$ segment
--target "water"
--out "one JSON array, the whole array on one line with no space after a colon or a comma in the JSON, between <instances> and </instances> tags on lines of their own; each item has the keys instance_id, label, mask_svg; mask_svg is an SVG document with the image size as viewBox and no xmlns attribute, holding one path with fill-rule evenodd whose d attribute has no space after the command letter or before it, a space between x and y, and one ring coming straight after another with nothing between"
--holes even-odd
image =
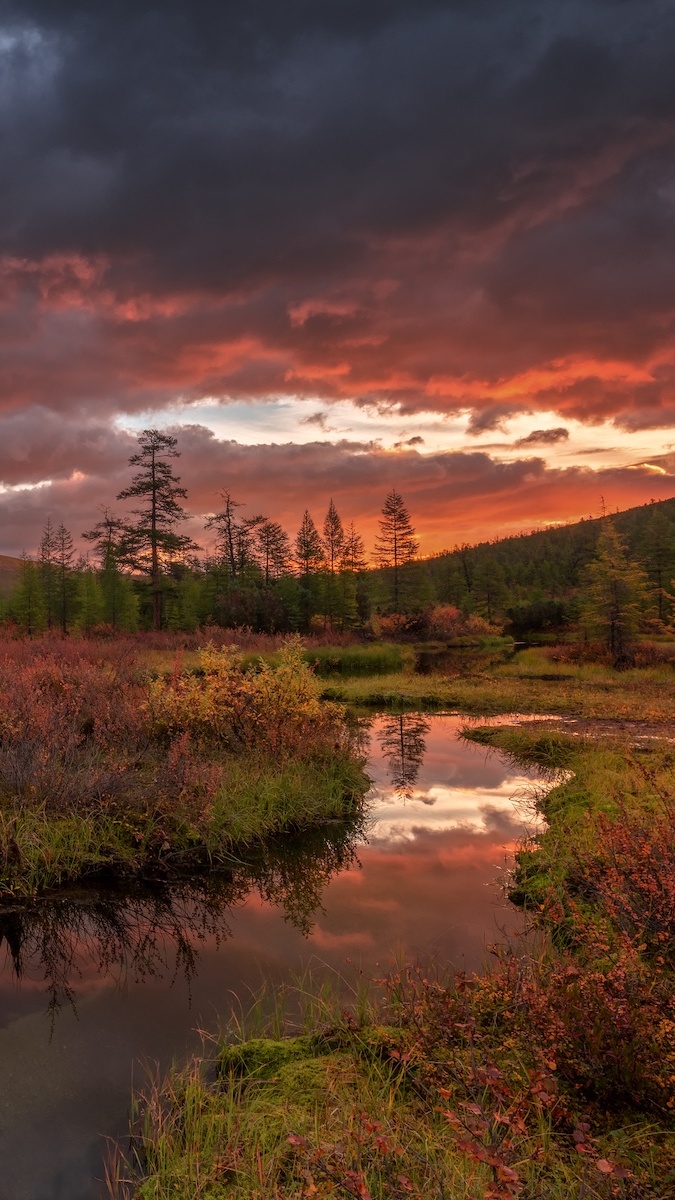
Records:
<instances>
[{"instance_id":1,"label":"water","mask_svg":"<svg viewBox=\"0 0 675 1200\"><path fill-rule=\"evenodd\" d=\"M432 956L465 970L481 968L489 943L521 928L521 914L505 901L498 882L523 831L526 817L517 799L532 782L500 756L457 739L458 717L376 717L370 726L369 771L374 780L365 823L331 826L304 838L282 840L249 865L200 883L126 894L75 892L24 911L0 912L0 1200L90 1200L101 1195L103 1136L124 1134L132 1085L142 1084L151 1065L180 1060L200 1044L195 1028L217 1029L240 999L244 1005L264 979L275 983L312 965L319 971L380 973L396 954L425 960Z\"/></svg>"}]
</instances>

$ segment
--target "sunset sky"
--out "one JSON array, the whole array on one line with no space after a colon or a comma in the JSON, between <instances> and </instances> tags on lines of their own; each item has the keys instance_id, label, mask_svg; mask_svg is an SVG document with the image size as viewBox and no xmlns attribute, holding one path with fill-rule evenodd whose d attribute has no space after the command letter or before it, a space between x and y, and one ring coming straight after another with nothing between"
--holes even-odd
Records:
<instances>
[{"instance_id":1,"label":"sunset sky","mask_svg":"<svg viewBox=\"0 0 675 1200\"><path fill-rule=\"evenodd\" d=\"M177 434L195 532L225 487L253 513L263 511L295 534L305 505L320 523L332 495L344 520L356 519L370 544L385 493L394 485L403 493L425 552L598 513L675 495L675 6L668 0L191 0L5 0L0 7L0 553L34 552L47 513L79 535L126 484L137 431L153 425Z\"/></svg>"}]
</instances>

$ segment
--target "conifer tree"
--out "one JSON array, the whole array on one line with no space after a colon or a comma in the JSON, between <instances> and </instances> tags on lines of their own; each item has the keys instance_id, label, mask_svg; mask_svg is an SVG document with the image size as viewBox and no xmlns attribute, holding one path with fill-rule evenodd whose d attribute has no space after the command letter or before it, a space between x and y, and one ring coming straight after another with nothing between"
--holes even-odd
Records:
<instances>
[{"instance_id":1,"label":"conifer tree","mask_svg":"<svg viewBox=\"0 0 675 1200\"><path fill-rule=\"evenodd\" d=\"M295 543L295 559L298 571L301 576L308 577L320 570L325 564L324 552L320 536L309 511L305 510Z\"/></svg>"},{"instance_id":2,"label":"conifer tree","mask_svg":"<svg viewBox=\"0 0 675 1200\"><path fill-rule=\"evenodd\" d=\"M179 456L176 438L155 429L143 430L138 439L140 450L129 458L129 465L140 468L133 477L131 485L118 494L118 499L140 499L140 506L133 510L137 522L126 526L127 535L125 557L133 568L146 574L150 583L153 628L160 629L162 624L162 599L165 568L179 555L196 548L191 538L176 533L176 527L189 516L180 503L188 495L173 471L171 461Z\"/></svg>"},{"instance_id":3,"label":"conifer tree","mask_svg":"<svg viewBox=\"0 0 675 1200\"><path fill-rule=\"evenodd\" d=\"M233 500L229 491L225 490L220 493L224 506L220 511L210 516L206 522L206 530L214 530L216 534L216 553L218 557L220 566L234 579L239 572L242 556L242 538L241 523L236 514L236 509L241 508L241 503Z\"/></svg>"},{"instance_id":4,"label":"conifer tree","mask_svg":"<svg viewBox=\"0 0 675 1200\"><path fill-rule=\"evenodd\" d=\"M55 560L58 576L58 596L59 618L62 635L67 634L69 624L72 618L77 586L77 582L73 577L72 571L74 556L73 537L62 522L56 531L56 553Z\"/></svg>"},{"instance_id":5,"label":"conifer tree","mask_svg":"<svg viewBox=\"0 0 675 1200\"><path fill-rule=\"evenodd\" d=\"M105 604L104 597L100 582L94 570L83 560L78 566L76 580L78 589L77 600L78 615L77 624L79 629L87 631L95 628L103 623L105 618Z\"/></svg>"},{"instance_id":6,"label":"conifer tree","mask_svg":"<svg viewBox=\"0 0 675 1200\"><path fill-rule=\"evenodd\" d=\"M343 629L352 627L368 617L370 609L368 589L364 577L367 566L364 541L352 521L345 533L340 562L340 627Z\"/></svg>"},{"instance_id":7,"label":"conifer tree","mask_svg":"<svg viewBox=\"0 0 675 1200\"><path fill-rule=\"evenodd\" d=\"M620 666L630 661L630 653L649 601L648 579L640 566L628 557L625 546L611 520L605 519L598 539L596 558L588 565L586 587L582 597L583 612L587 626L601 637L612 656L615 665Z\"/></svg>"},{"instance_id":8,"label":"conifer tree","mask_svg":"<svg viewBox=\"0 0 675 1200\"><path fill-rule=\"evenodd\" d=\"M138 616L138 603L132 582L120 569L127 552L125 523L106 507L101 507L102 517L93 528L82 535L86 540L93 542L98 561L100 574L98 580L103 602L103 612L101 620L116 630L132 631L136 629Z\"/></svg>"},{"instance_id":9,"label":"conifer tree","mask_svg":"<svg viewBox=\"0 0 675 1200\"><path fill-rule=\"evenodd\" d=\"M643 559L649 579L654 588L658 619L663 622L669 613L673 598L671 591L675 569L675 531L672 522L658 509L651 517L644 532L644 555Z\"/></svg>"},{"instance_id":10,"label":"conifer tree","mask_svg":"<svg viewBox=\"0 0 675 1200\"><path fill-rule=\"evenodd\" d=\"M252 549L266 586L288 572L291 558L290 540L281 525L264 517L259 517L252 529Z\"/></svg>"},{"instance_id":11,"label":"conifer tree","mask_svg":"<svg viewBox=\"0 0 675 1200\"><path fill-rule=\"evenodd\" d=\"M57 533L49 516L47 516L39 548L39 569L44 604L46 625L48 629L52 628L57 618L58 606L58 600Z\"/></svg>"},{"instance_id":12,"label":"conifer tree","mask_svg":"<svg viewBox=\"0 0 675 1200\"><path fill-rule=\"evenodd\" d=\"M22 555L17 584L10 597L8 606L9 614L29 636L44 629L46 625L46 609L43 592L41 574L36 563L29 559L24 551Z\"/></svg>"},{"instance_id":13,"label":"conifer tree","mask_svg":"<svg viewBox=\"0 0 675 1200\"><path fill-rule=\"evenodd\" d=\"M381 532L376 540L376 560L381 567L390 569L392 576L392 589L393 609L397 614L400 610L400 598L401 568L415 557L419 547L408 511L401 495L393 488L386 498L379 524Z\"/></svg>"},{"instance_id":14,"label":"conifer tree","mask_svg":"<svg viewBox=\"0 0 675 1200\"><path fill-rule=\"evenodd\" d=\"M325 592L324 614L332 628L335 620L335 611L337 603L336 574L340 563L345 541L345 535L341 519L332 498L324 522L322 544L327 572Z\"/></svg>"},{"instance_id":15,"label":"conifer tree","mask_svg":"<svg viewBox=\"0 0 675 1200\"><path fill-rule=\"evenodd\" d=\"M340 565L341 570L353 573L364 572L367 568L367 563L364 540L357 531L352 520L345 533L341 554Z\"/></svg>"}]
</instances>

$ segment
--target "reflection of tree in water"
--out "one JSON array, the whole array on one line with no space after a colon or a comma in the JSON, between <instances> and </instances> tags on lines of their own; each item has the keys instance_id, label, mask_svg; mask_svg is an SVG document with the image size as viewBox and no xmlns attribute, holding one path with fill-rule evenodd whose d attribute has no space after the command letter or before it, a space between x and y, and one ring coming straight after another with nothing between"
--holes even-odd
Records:
<instances>
[{"instance_id":1,"label":"reflection of tree in water","mask_svg":"<svg viewBox=\"0 0 675 1200\"><path fill-rule=\"evenodd\" d=\"M306 934L312 929L312 917L320 905L323 888L334 874L352 865L363 822L358 818L317 829L310 834L274 839L235 869L191 879L122 891L85 889L23 906L0 909L0 941L17 980L42 976L46 986L49 1011L53 1019L64 1003L75 1005L77 983L91 971L120 983L181 974L189 981L196 975L200 944L211 937L217 945L231 935L227 916L255 889L265 901L280 907L289 921Z\"/></svg>"},{"instance_id":2,"label":"reflection of tree in water","mask_svg":"<svg viewBox=\"0 0 675 1200\"><path fill-rule=\"evenodd\" d=\"M430 721L417 713L384 717L378 734L378 740L389 769L390 782L401 798L407 800L411 799L414 787L423 762L426 749L426 738L431 726Z\"/></svg>"}]
</instances>

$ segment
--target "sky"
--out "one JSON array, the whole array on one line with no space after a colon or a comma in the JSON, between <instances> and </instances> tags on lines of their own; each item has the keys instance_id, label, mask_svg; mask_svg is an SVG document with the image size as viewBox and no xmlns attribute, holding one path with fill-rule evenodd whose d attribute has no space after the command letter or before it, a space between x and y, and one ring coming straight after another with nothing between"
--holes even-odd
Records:
<instances>
[{"instance_id":1,"label":"sky","mask_svg":"<svg viewBox=\"0 0 675 1200\"><path fill-rule=\"evenodd\" d=\"M225 489L245 505L245 516L263 512L296 532L305 506L320 523L330 500L372 540L386 492L402 492L426 555L461 542L499 537L675 494L675 8L669 0L243 0L106 0L1 0L0 22L0 553L34 552L47 513L79 535L126 484L139 430L155 426L176 435L194 535Z\"/></svg>"}]
</instances>

